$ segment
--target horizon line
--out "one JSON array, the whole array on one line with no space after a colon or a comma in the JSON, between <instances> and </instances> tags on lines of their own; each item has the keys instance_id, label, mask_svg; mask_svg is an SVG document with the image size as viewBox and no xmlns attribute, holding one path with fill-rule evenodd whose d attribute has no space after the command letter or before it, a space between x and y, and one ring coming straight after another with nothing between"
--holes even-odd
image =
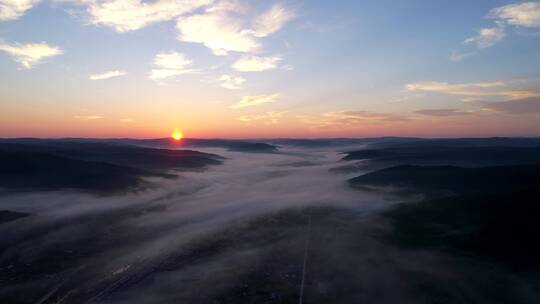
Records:
<instances>
[{"instance_id":1,"label":"horizon line","mask_svg":"<svg viewBox=\"0 0 540 304\"><path fill-rule=\"evenodd\" d=\"M188 137L181 139L181 141L190 140L354 140L369 139L392 138L415 139L429 140L438 139L540 139L540 135L536 136L454 136L429 137L415 136L395 136L390 135L386 136L351 137L229 137ZM171 139L171 137L155 137L151 138L129 137L40 137L25 136L21 137L0 137L0 140L162 140Z\"/></svg>"}]
</instances>

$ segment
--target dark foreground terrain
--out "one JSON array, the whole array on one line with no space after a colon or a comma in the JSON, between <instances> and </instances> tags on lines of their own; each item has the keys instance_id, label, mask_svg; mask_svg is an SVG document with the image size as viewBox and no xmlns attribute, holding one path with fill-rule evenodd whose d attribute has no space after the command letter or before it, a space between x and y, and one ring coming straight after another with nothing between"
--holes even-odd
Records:
<instances>
[{"instance_id":1,"label":"dark foreground terrain","mask_svg":"<svg viewBox=\"0 0 540 304\"><path fill-rule=\"evenodd\" d=\"M535 303L540 301L539 222L540 140L507 138L438 140L392 137L367 139L236 141L192 140L183 146L163 140L53 140L7 140L0 144L0 189L0 279L0 303L365 303ZM201 152L184 149L198 144Z\"/></svg>"},{"instance_id":2,"label":"dark foreground terrain","mask_svg":"<svg viewBox=\"0 0 540 304\"><path fill-rule=\"evenodd\" d=\"M423 193L427 198L418 203L403 204L386 213L395 225L394 235L401 245L409 247L434 247L450 251L483 258L504 264L513 268L526 271L532 269L538 270L540 266L540 245L535 240L540 229L540 223L535 219L540 213L539 197L540 193L540 165L508 166L477 168L463 168L448 166L401 166L385 169L354 178L349 181L354 187L392 187L392 191Z\"/></svg>"}]
</instances>

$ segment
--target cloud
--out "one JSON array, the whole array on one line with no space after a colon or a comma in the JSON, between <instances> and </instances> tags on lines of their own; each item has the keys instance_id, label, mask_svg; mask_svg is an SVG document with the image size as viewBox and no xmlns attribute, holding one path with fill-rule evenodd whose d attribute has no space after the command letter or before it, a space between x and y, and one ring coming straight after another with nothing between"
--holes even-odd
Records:
<instances>
[{"instance_id":1,"label":"cloud","mask_svg":"<svg viewBox=\"0 0 540 304\"><path fill-rule=\"evenodd\" d=\"M275 93L277 94L268 95L246 96L242 98L242 100L238 103L231 106L231 108L236 109L241 108L258 105L266 103L276 102L280 95L279 93Z\"/></svg>"},{"instance_id":2,"label":"cloud","mask_svg":"<svg viewBox=\"0 0 540 304\"><path fill-rule=\"evenodd\" d=\"M248 56L244 56L235 62L232 66L236 70L244 72L255 72L268 70L277 68L277 63L282 59L279 57L270 57Z\"/></svg>"},{"instance_id":3,"label":"cloud","mask_svg":"<svg viewBox=\"0 0 540 304\"><path fill-rule=\"evenodd\" d=\"M330 112L324 113L318 116L298 116L305 123L313 126L317 128L334 128L338 129L341 128L356 127L368 124L389 124L405 122L411 120L408 116L400 114L390 113L382 113L366 111L338 111L334 112Z\"/></svg>"},{"instance_id":4,"label":"cloud","mask_svg":"<svg viewBox=\"0 0 540 304\"><path fill-rule=\"evenodd\" d=\"M185 74L187 72L180 70L159 69L152 69L149 78L153 80L161 80L171 78L173 78L177 76Z\"/></svg>"},{"instance_id":5,"label":"cloud","mask_svg":"<svg viewBox=\"0 0 540 304\"><path fill-rule=\"evenodd\" d=\"M0 44L0 51L4 51L13 57L15 61L21 64L25 68L30 69L36 64L40 63L47 58L56 56L65 53L58 47L54 46L50 46L43 42L41 43L28 43Z\"/></svg>"},{"instance_id":6,"label":"cloud","mask_svg":"<svg viewBox=\"0 0 540 304\"><path fill-rule=\"evenodd\" d=\"M253 35L257 37L265 37L274 33L280 30L284 25L295 17L295 13L279 4L277 4L267 11L256 17L254 27L252 31Z\"/></svg>"},{"instance_id":7,"label":"cloud","mask_svg":"<svg viewBox=\"0 0 540 304\"><path fill-rule=\"evenodd\" d=\"M400 103L410 101L414 101L421 98L425 97L425 94L423 93L415 93L413 94L409 92L402 92L403 94L394 97L389 100L389 102L394 103Z\"/></svg>"},{"instance_id":8,"label":"cloud","mask_svg":"<svg viewBox=\"0 0 540 304\"><path fill-rule=\"evenodd\" d=\"M388 113L383 113L364 111L344 111L340 112L333 112L325 114L329 117L334 117L342 119L363 120L371 120L392 121L408 121L409 119L408 117L400 114Z\"/></svg>"},{"instance_id":9,"label":"cloud","mask_svg":"<svg viewBox=\"0 0 540 304\"><path fill-rule=\"evenodd\" d=\"M462 98L461 101L465 103L475 104L476 103L481 103L482 101L483 100L473 97L464 97L466 98Z\"/></svg>"},{"instance_id":10,"label":"cloud","mask_svg":"<svg viewBox=\"0 0 540 304\"><path fill-rule=\"evenodd\" d=\"M88 6L86 11L89 17L90 24L107 26L112 28L118 32L125 32L139 29L154 23L171 20L179 16L190 13L200 8L211 4L214 0L160 0L156 1L126 0L111 0L107 1L99 0L76 1L76 2Z\"/></svg>"},{"instance_id":11,"label":"cloud","mask_svg":"<svg viewBox=\"0 0 540 304\"><path fill-rule=\"evenodd\" d=\"M272 112L267 112L263 114L253 115L245 115L238 118L241 122L248 123L250 123L256 121L263 121L267 124L276 124L279 122L279 118L286 112L274 112L270 111Z\"/></svg>"},{"instance_id":12,"label":"cloud","mask_svg":"<svg viewBox=\"0 0 540 304\"><path fill-rule=\"evenodd\" d=\"M518 99L536 96L540 96L540 90L535 86L531 88L523 88L524 83L529 82L526 80L511 80L509 81L481 82L477 83L450 84L446 82L423 82L407 84L406 86L406 90L411 91L423 91L434 92L452 95L473 96L482 96L503 97L513 99ZM529 79L529 81L537 81L537 79Z\"/></svg>"},{"instance_id":13,"label":"cloud","mask_svg":"<svg viewBox=\"0 0 540 304\"><path fill-rule=\"evenodd\" d=\"M20 17L25 14L25 12L40 2L40 0L0 0L0 21L5 21L18 19Z\"/></svg>"},{"instance_id":14,"label":"cloud","mask_svg":"<svg viewBox=\"0 0 540 304\"><path fill-rule=\"evenodd\" d=\"M163 68L180 70L184 70L188 66L192 65L192 61L186 58L184 54L176 52L163 52L156 55L153 62L154 65Z\"/></svg>"},{"instance_id":15,"label":"cloud","mask_svg":"<svg viewBox=\"0 0 540 304\"><path fill-rule=\"evenodd\" d=\"M487 104L482 108L489 110L511 114L536 114L540 113L540 100L539 96L534 98L529 98L516 100L512 100L494 103Z\"/></svg>"},{"instance_id":16,"label":"cloud","mask_svg":"<svg viewBox=\"0 0 540 304\"><path fill-rule=\"evenodd\" d=\"M286 23L293 18L294 13L280 5L275 5L269 10L260 15L255 19L253 28L249 28L246 24L249 18L244 15L245 7L240 5L235 1L225 1L209 7L206 11L200 14L179 18L176 25L179 41L199 43L212 50L215 55L226 55L230 52L250 53L257 52L260 48L259 38L266 37L281 29Z\"/></svg>"},{"instance_id":17,"label":"cloud","mask_svg":"<svg viewBox=\"0 0 540 304\"><path fill-rule=\"evenodd\" d=\"M103 119L104 117L100 115L91 115L83 116L78 115L74 116L75 119L84 120L96 120Z\"/></svg>"},{"instance_id":18,"label":"cloud","mask_svg":"<svg viewBox=\"0 0 540 304\"><path fill-rule=\"evenodd\" d=\"M469 44L474 44L477 48L482 49L488 48L493 46L497 43L503 40L506 36L504 26L502 23L498 23L497 26L489 28L484 28L478 31L478 36L471 37L465 40L464 43Z\"/></svg>"},{"instance_id":19,"label":"cloud","mask_svg":"<svg viewBox=\"0 0 540 304\"><path fill-rule=\"evenodd\" d=\"M213 4L206 9L206 12L235 12L239 14L243 14L244 13L248 10L248 6L240 1L241 0L220 0L218 1L214 1Z\"/></svg>"},{"instance_id":20,"label":"cloud","mask_svg":"<svg viewBox=\"0 0 540 304\"><path fill-rule=\"evenodd\" d=\"M450 94L471 95L475 95L474 90L488 88L504 86L504 82L500 81L494 82L469 83L461 84L450 84L446 82L423 82L407 84L405 88L409 91L419 91L417 90L428 91L441 92Z\"/></svg>"},{"instance_id":21,"label":"cloud","mask_svg":"<svg viewBox=\"0 0 540 304\"><path fill-rule=\"evenodd\" d=\"M476 54L476 52L464 52L453 50L451 53L450 57L449 55L449 60L455 62L459 62L466 58L470 57Z\"/></svg>"},{"instance_id":22,"label":"cloud","mask_svg":"<svg viewBox=\"0 0 540 304\"><path fill-rule=\"evenodd\" d=\"M125 123L132 123L136 121L130 118L123 118L119 120L120 122Z\"/></svg>"},{"instance_id":23,"label":"cloud","mask_svg":"<svg viewBox=\"0 0 540 304\"><path fill-rule=\"evenodd\" d=\"M495 27L482 28L477 35L466 39L463 43L467 44L473 44L479 49L483 49L491 47L500 42L506 37L505 28L506 25L515 27L536 28L540 28L540 2L522 2L524 3L511 4L495 8L490 11L487 16L488 18L495 19ZM469 56L476 54L476 52L453 52L449 59L452 61L460 61Z\"/></svg>"},{"instance_id":24,"label":"cloud","mask_svg":"<svg viewBox=\"0 0 540 304\"><path fill-rule=\"evenodd\" d=\"M184 54L176 52L163 52L156 55L154 59L153 64L156 68L151 70L149 78L153 80L160 80L174 77L180 75L196 72L197 70L187 68L192 65L192 61L185 56Z\"/></svg>"},{"instance_id":25,"label":"cloud","mask_svg":"<svg viewBox=\"0 0 540 304\"><path fill-rule=\"evenodd\" d=\"M516 26L527 27L532 28L536 28L540 27L540 2L525 2L523 3L506 5L504 6L495 8L491 10L488 16L491 18L498 19L502 20L508 24Z\"/></svg>"},{"instance_id":26,"label":"cloud","mask_svg":"<svg viewBox=\"0 0 540 304\"><path fill-rule=\"evenodd\" d=\"M176 27L178 31L178 40L188 42L200 43L212 50L215 55L227 55L230 51L247 53L257 51L261 46L254 37L242 29L242 25L240 21L230 16L225 12L218 11L181 18L178 21Z\"/></svg>"},{"instance_id":27,"label":"cloud","mask_svg":"<svg viewBox=\"0 0 540 304\"><path fill-rule=\"evenodd\" d=\"M112 70L114 71L109 71L104 73L98 74L94 74L89 76L89 79L92 80L104 80L116 77L127 75L127 72L118 70Z\"/></svg>"},{"instance_id":28,"label":"cloud","mask_svg":"<svg viewBox=\"0 0 540 304\"><path fill-rule=\"evenodd\" d=\"M248 6L239 1L231 0L158 0L151 1L135 0L58 0L56 1L73 3L84 6L89 23L95 25L100 25L112 28L118 32L126 32L140 29L154 23L176 19L177 38L184 42L200 43L209 48L215 55L225 55L231 52L250 53L257 52L261 47L259 39L270 35L278 31L295 16L294 12L279 4L274 5L270 9L255 17L247 15Z\"/></svg>"},{"instance_id":29,"label":"cloud","mask_svg":"<svg viewBox=\"0 0 540 304\"><path fill-rule=\"evenodd\" d=\"M428 116L435 116L440 117L451 116L455 116L466 115L471 114L471 112L454 109L425 109L423 110L419 110L414 113L416 113Z\"/></svg>"},{"instance_id":30,"label":"cloud","mask_svg":"<svg viewBox=\"0 0 540 304\"><path fill-rule=\"evenodd\" d=\"M219 78L220 84L220 86L227 89L231 89L233 90L240 89L242 85L246 80L245 78L235 76L227 75L223 75Z\"/></svg>"},{"instance_id":31,"label":"cloud","mask_svg":"<svg viewBox=\"0 0 540 304\"><path fill-rule=\"evenodd\" d=\"M286 70L287 71L292 71L294 70L294 66L290 65L285 65L281 67L283 68L282 69Z\"/></svg>"}]
</instances>

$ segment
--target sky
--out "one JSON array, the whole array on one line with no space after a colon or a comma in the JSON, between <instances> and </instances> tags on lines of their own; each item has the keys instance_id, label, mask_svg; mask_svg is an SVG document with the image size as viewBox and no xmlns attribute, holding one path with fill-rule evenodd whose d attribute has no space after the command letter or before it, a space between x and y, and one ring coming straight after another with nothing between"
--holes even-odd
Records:
<instances>
[{"instance_id":1,"label":"sky","mask_svg":"<svg viewBox=\"0 0 540 304\"><path fill-rule=\"evenodd\" d=\"M152 138L169 136L176 128L186 136L203 138L338 137L409 136L432 137L540 136L540 3L490 0L460 1L418 0L399 1L379 0L348 1L304 0L264 1L224 0L0 0L0 137L119 137Z\"/></svg>"}]
</instances>

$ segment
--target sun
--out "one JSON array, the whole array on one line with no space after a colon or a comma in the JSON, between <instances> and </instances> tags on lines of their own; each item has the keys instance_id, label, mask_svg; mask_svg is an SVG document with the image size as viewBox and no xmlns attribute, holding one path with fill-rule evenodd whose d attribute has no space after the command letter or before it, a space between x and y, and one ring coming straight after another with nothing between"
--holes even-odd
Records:
<instances>
[{"instance_id":1,"label":"sun","mask_svg":"<svg viewBox=\"0 0 540 304\"><path fill-rule=\"evenodd\" d=\"M175 140L178 141L182 139L183 138L183 134L180 131L176 130L172 133L171 137Z\"/></svg>"}]
</instances>

